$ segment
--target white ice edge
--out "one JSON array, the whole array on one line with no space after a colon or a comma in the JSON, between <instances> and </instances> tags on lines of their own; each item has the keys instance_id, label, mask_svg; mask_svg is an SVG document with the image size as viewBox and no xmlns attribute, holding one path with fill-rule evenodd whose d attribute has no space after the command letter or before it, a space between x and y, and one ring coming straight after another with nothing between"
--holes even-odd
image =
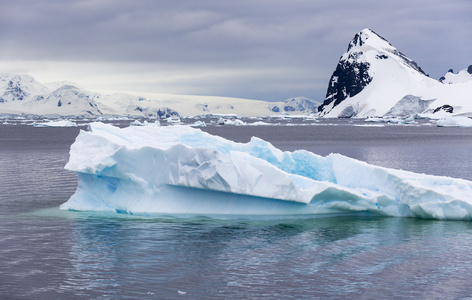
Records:
<instances>
[{"instance_id":1,"label":"white ice edge","mask_svg":"<svg viewBox=\"0 0 472 300\"><path fill-rule=\"evenodd\" d=\"M111 211L144 214L223 216L294 216L351 214L365 212L386 216L465 220L470 220L472 213L472 182L466 180L420 174L375 166L334 153L324 157L305 151L283 152L264 140L253 137L249 143L236 143L187 126L175 126L159 127L151 126L120 128L100 123L91 123L88 131L81 131L71 149L66 169L78 173L78 187L76 193L60 208L66 210Z\"/></svg>"}]
</instances>

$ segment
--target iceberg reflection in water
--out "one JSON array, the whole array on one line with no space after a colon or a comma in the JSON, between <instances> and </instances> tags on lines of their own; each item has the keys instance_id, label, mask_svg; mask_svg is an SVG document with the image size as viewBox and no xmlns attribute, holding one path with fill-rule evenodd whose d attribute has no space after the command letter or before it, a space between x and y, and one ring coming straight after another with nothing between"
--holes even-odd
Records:
<instances>
[{"instance_id":1,"label":"iceberg reflection in water","mask_svg":"<svg viewBox=\"0 0 472 300\"><path fill-rule=\"evenodd\" d=\"M149 127L130 127L122 129L101 123L91 123L88 131L81 131L71 149L66 169L77 173L79 182L77 191L67 202L61 205L61 209L72 210L112 211L136 214L201 215L223 217L249 217L253 216L294 217L366 213L387 216L470 220L472 212L472 182L466 180L420 174L375 166L337 154L331 154L324 157L305 151L283 152L265 141L255 137L248 143L237 143L185 126Z\"/></svg>"}]
</instances>

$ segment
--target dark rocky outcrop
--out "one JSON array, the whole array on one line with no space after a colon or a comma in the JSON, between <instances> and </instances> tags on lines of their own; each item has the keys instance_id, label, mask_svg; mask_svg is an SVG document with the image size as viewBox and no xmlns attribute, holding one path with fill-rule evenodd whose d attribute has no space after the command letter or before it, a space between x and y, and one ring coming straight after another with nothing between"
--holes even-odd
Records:
<instances>
[{"instance_id":1,"label":"dark rocky outcrop","mask_svg":"<svg viewBox=\"0 0 472 300\"><path fill-rule=\"evenodd\" d=\"M452 106L447 104L444 105L439 107L438 107L434 109L433 113L438 113L436 112L444 111L448 113L453 113L453 109L454 110Z\"/></svg>"},{"instance_id":2,"label":"dark rocky outcrop","mask_svg":"<svg viewBox=\"0 0 472 300\"><path fill-rule=\"evenodd\" d=\"M179 113L176 111L167 107L163 107L165 108L159 108L157 112L157 116L162 119L164 119L168 118L172 116L176 116L180 117Z\"/></svg>"},{"instance_id":3,"label":"dark rocky outcrop","mask_svg":"<svg viewBox=\"0 0 472 300\"><path fill-rule=\"evenodd\" d=\"M449 69L448 72L446 72L446 74L438 79L440 80L438 81L442 82L447 78L445 77L447 73L453 73L454 73L453 69Z\"/></svg>"},{"instance_id":4,"label":"dark rocky outcrop","mask_svg":"<svg viewBox=\"0 0 472 300\"><path fill-rule=\"evenodd\" d=\"M21 84L18 80L12 81L14 80L10 80L4 93L0 97L0 102L5 102L18 100L20 101L25 99L29 94L21 88Z\"/></svg>"},{"instance_id":5,"label":"dark rocky outcrop","mask_svg":"<svg viewBox=\"0 0 472 300\"><path fill-rule=\"evenodd\" d=\"M336 106L348 97L352 97L360 92L372 81L372 77L369 76L368 72L370 64L367 62L360 62L345 60L340 60L335 70L330 79L325 101L320 106L317 110L322 111L324 107L334 102L333 108ZM362 52L354 54L351 54L350 57L355 58L356 55L362 54Z\"/></svg>"}]
</instances>

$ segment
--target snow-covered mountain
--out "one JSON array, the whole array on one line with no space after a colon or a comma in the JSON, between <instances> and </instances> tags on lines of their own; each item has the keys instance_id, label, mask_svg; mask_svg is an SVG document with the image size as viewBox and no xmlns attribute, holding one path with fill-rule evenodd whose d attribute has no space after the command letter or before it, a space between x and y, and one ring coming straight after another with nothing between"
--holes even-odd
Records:
<instances>
[{"instance_id":1,"label":"snow-covered mountain","mask_svg":"<svg viewBox=\"0 0 472 300\"><path fill-rule=\"evenodd\" d=\"M92 118L102 116L158 117L165 118L174 115L185 115L189 116L213 114L230 114L244 116L269 116L277 113L292 114L309 114L316 113L319 102L301 97L287 99L283 102L273 102L225 97L181 95L157 94L144 94L138 95L119 93L103 94L87 91L70 82L61 82L42 84L29 75L20 75L0 74L0 115L26 115L56 117L75 117Z\"/></svg>"},{"instance_id":2,"label":"snow-covered mountain","mask_svg":"<svg viewBox=\"0 0 472 300\"><path fill-rule=\"evenodd\" d=\"M91 117L101 115L100 109L99 109L95 100L99 98L98 94L83 90L74 85L63 85L58 88L53 90L37 81L32 77L27 75L18 75L0 74L0 114L20 115L24 114L28 115L45 116L70 116Z\"/></svg>"},{"instance_id":3,"label":"snow-covered mountain","mask_svg":"<svg viewBox=\"0 0 472 300\"><path fill-rule=\"evenodd\" d=\"M447 72L445 79L441 82L431 78L412 60L396 49L385 39L369 29L365 29L356 34L348 46L347 52L342 55L334 72L330 79L325 101L319 108L320 116L333 117L403 116L425 113L431 113L446 109L453 114L472 115L472 81L465 80L467 70L451 75Z\"/></svg>"},{"instance_id":4,"label":"snow-covered mountain","mask_svg":"<svg viewBox=\"0 0 472 300\"><path fill-rule=\"evenodd\" d=\"M286 99L282 105L278 104L272 106L271 110L276 113L282 112L287 113L293 112L316 113L321 102L303 97L296 97L292 98Z\"/></svg>"},{"instance_id":5,"label":"snow-covered mountain","mask_svg":"<svg viewBox=\"0 0 472 300\"><path fill-rule=\"evenodd\" d=\"M138 110L148 114L157 112L158 116L168 116L176 113L188 116L219 114L231 114L243 116L267 116L277 114L311 114L316 112L320 102L306 98L300 97L288 99L282 102L273 102L236 98L209 96L179 95L173 94L149 94L141 93L140 96L125 94L106 95L101 102L109 107L108 113L116 114L121 111L125 115L131 115Z\"/></svg>"},{"instance_id":6,"label":"snow-covered mountain","mask_svg":"<svg viewBox=\"0 0 472 300\"><path fill-rule=\"evenodd\" d=\"M456 73L451 69L443 76L439 79L439 81L445 84L452 84L463 83L467 82L472 81L472 65L471 65L466 69L464 69Z\"/></svg>"}]
</instances>

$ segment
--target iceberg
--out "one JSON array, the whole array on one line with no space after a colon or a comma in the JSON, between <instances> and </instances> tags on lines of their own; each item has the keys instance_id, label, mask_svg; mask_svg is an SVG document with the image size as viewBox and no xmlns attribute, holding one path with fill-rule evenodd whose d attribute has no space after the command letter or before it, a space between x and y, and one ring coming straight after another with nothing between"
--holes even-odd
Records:
<instances>
[{"instance_id":1,"label":"iceberg","mask_svg":"<svg viewBox=\"0 0 472 300\"><path fill-rule=\"evenodd\" d=\"M194 127L207 127L206 123L203 121L198 120L196 121L192 124L189 126Z\"/></svg>"},{"instance_id":2,"label":"iceberg","mask_svg":"<svg viewBox=\"0 0 472 300\"><path fill-rule=\"evenodd\" d=\"M290 218L363 214L386 216L465 220L472 220L472 182L467 180L427 175L375 166L337 154L331 154L325 157L303 150L285 152L276 148L267 141L254 137L247 143L239 143L206 133L198 129L182 125L161 127L149 126L120 128L97 122L89 124L89 131L81 130L70 150L70 158L65 168L78 174L78 186L74 195L59 208L66 210L107 211L111 212L146 215L201 216L229 218L263 217Z\"/></svg>"}]
</instances>

